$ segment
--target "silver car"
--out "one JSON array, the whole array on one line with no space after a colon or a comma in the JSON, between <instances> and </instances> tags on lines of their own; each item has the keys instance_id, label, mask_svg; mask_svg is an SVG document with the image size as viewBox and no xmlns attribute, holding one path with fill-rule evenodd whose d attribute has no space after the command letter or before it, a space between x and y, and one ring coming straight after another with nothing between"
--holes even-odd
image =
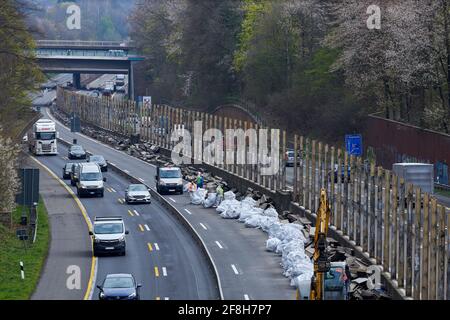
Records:
<instances>
[{"instance_id":1,"label":"silver car","mask_svg":"<svg viewBox=\"0 0 450 320\"><path fill-rule=\"evenodd\" d=\"M129 185L125 192L125 200L127 204L134 203L151 203L151 197L149 189L143 184L133 184Z\"/></svg>"}]
</instances>

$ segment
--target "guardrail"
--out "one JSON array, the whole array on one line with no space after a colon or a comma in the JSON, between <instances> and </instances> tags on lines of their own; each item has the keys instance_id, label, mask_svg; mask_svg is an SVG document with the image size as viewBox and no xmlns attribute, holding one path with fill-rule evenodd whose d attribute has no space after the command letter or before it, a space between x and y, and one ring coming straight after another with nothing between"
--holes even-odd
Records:
<instances>
[{"instance_id":1,"label":"guardrail","mask_svg":"<svg viewBox=\"0 0 450 320\"><path fill-rule=\"evenodd\" d=\"M131 48L135 46L135 43L132 41L122 41L124 42L116 41L85 41L73 40L75 41L69 40L36 40L36 48L45 47L118 47Z\"/></svg>"},{"instance_id":2,"label":"guardrail","mask_svg":"<svg viewBox=\"0 0 450 320\"><path fill-rule=\"evenodd\" d=\"M286 190L286 174L284 157L287 141L294 140L294 181L292 189L292 205L313 217L318 205L320 188L327 189L333 210L332 230L372 263L382 267L384 275L403 298L447 300L448 294L448 252L449 248L448 215L446 208L440 205L434 197L407 183L382 167L376 167L375 163L365 164L362 158L352 156L340 149L305 137L295 136L288 139L286 131L281 131L280 148L274 153L283 168L273 175L268 176L261 174L261 166L244 164L216 164L208 154L205 159L198 153L187 153L185 156L256 184L269 191ZM193 131L195 120L203 124L202 135L209 129L218 128L223 132L228 129L258 129L267 128L233 119L214 116L204 113L157 105L140 108L132 101L115 101L110 99L86 97L58 89L58 105L68 114L75 112L86 122L109 131L128 136L139 133L143 140L170 150L174 148L176 142L170 140L171 133L181 127ZM265 155L252 153L248 141L240 141L246 156L259 158ZM224 152L234 159L243 155L234 147ZM266 141L270 149L274 140L270 137Z\"/></svg>"}]
</instances>

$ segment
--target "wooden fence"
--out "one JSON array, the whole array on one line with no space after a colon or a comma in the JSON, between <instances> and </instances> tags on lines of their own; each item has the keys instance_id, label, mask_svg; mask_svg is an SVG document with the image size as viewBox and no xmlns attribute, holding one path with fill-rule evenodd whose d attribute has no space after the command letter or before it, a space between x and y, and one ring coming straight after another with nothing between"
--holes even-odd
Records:
<instances>
[{"instance_id":1,"label":"wooden fence","mask_svg":"<svg viewBox=\"0 0 450 320\"><path fill-rule=\"evenodd\" d=\"M384 271L398 287L403 289L406 296L416 299L447 299L448 281L447 277L449 241L448 228L448 212L434 197L407 183L389 171L349 154L344 150L300 136L289 137L285 131L281 131L278 152L280 169L275 175L261 175L261 164L215 164L210 154L202 158L200 153L193 153L189 156L254 182L272 191L286 189L285 153L287 141L294 141L295 164L293 172L292 201L303 208L314 213L318 209L320 191L323 186L328 192L333 212L331 223L343 237L347 238L375 264L382 266ZM223 132L228 129L256 129L257 134L268 128L230 118L214 116L209 114L161 105L144 106L139 109L134 102L89 97L58 89L58 104L68 114L75 112L86 122L127 136L139 133L142 140L172 150L177 142L170 139L173 130L184 128L192 132L196 121L200 121L203 127L201 136L209 129L216 128ZM259 135L256 143L248 138L225 142L224 155L236 159L243 156L260 160L268 155L251 152L251 143L262 144ZM275 141L269 135L267 142L269 152ZM192 142L192 150L200 150L197 140ZM238 144L242 147L238 153Z\"/></svg>"}]
</instances>

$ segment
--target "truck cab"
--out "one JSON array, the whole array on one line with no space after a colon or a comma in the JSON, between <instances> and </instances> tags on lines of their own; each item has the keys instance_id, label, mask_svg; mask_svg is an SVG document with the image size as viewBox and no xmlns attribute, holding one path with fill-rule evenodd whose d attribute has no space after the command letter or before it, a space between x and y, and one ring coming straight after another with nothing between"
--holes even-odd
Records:
<instances>
[{"instance_id":1,"label":"truck cab","mask_svg":"<svg viewBox=\"0 0 450 320\"><path fill-rule=\"evenodd\" d=\"M29 149L34 155L58 155L57 142L57 138L60 136L56 130L56 125L54 121L47 119L39 119L33 126L32 130L28 133L28 137Z\"/></svg>"},{"instance_id":2,"label":"truck cab","mask_svg":"<svg viewBox=\"0 0 450 320\"><path fill-rule=\"evenodd\" d=\"M126 255L126 235L130 233L125 227L122 217L110 216L112 217L95 217L93 226L93 230L89 232L93 239L93 253L95 257L101 254L117 253L120 255Z\"/></svg>"},{"instance_id":3,"label":"truck cab","mask_svg":"<svg viewBox=\"0 0 450 320\"><path fill-rule=\"evenodd\" d=\"M183 183L181 169L178 167L157 167L157 175L155 176L157 192L161 194L173 192L176 193L183 194Z\"/></svg>"}]
</instances>

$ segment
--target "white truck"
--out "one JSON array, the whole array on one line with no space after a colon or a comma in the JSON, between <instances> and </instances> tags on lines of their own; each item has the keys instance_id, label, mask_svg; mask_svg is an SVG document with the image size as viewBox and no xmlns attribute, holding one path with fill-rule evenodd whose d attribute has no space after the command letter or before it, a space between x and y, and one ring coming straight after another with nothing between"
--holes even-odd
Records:
<instances>
[{"instance_id":1,"label":"white truck","mask_svg":"<svg viewBox=\"0 0 450 320\"><path fill-rule=\"evenodd\" d=\"M33 126L32 130L28 133L28 137L29 149L34 155L58 155L57 144L58 133L56 130L56 125L54 121L47 119L39 119Z\"/></svg>"}]
</instances>

